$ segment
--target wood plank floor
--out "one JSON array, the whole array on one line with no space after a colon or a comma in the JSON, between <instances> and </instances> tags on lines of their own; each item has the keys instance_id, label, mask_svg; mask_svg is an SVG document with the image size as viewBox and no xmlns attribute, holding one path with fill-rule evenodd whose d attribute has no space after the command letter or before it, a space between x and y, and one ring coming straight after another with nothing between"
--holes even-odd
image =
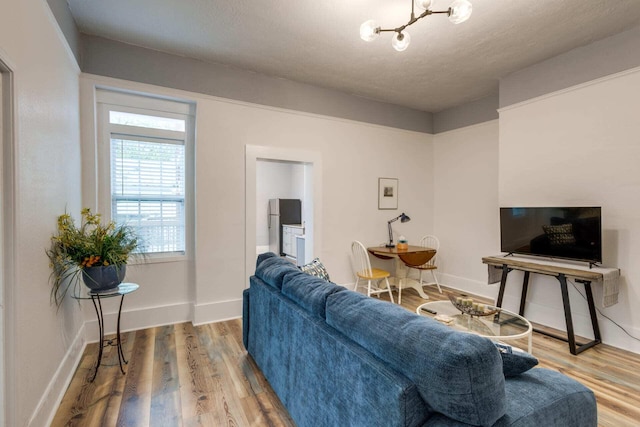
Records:
<instances>
[{"instance_id":1,"label":"wood plank floor","mask_svg":"<svg viewBox=\"0 0 640 427\"><path fill-rule=\"evenodd\" d=\"M242 346L241 319L194 327L189 323L152 328L123 334L123 349L129 363L125 368L127 375L120 374L116 347L106 347L103 363L94 382L90 382L98 350L97 344L88 345L76 372L55 416L52 426L133 426L137 427L194 426L291 426L295 425L259 370ZM533 351L542 366L557 370L578 380L594 391L598 402L599 425L610 427L640 426L640 356L605 345L599 345L577 356L570 355L566 343L534 332ZM415 312L415 307L424 302L413 289L403 292L403 307ZM430 286L424 290L434 300L447 298L447 291L441 295ZM526 349L525 340L518 345Z\"/></svg>"}]
</instances>

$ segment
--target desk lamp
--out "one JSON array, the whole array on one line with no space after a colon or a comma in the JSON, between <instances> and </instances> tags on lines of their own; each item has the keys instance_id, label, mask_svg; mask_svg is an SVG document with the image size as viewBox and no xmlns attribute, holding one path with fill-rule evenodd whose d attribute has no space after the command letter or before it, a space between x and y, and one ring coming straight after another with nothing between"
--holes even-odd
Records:
<instances>
[{"instance_id":1,"label":"desk lamp","mask_svg":"<svg viewBox=\"0 0 640 427\"><path fill-rule=\"evenodd\" d=\"M399 219L400 219L402 223L404 223L410 221L410 217L402 213L402 214L388 221L388 223L389 243L385 245L387 246L385 247L392 248L396 246L393 242L392 228L391 224Z\"/></svg>"}]
</instances>

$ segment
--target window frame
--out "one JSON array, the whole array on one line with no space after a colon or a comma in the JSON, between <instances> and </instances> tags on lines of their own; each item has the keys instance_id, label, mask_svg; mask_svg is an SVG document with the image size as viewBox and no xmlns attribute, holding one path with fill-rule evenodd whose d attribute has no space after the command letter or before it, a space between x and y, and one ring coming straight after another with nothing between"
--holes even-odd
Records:
<instances>
[{"instance_id":1,"label":"window frame","mask_svg":"<svg viewBox=\"0 0 640 427\"><path fill-rule=\"evenodd\" d=\"M121 136L128 136L133 138L161 140L184 141L185 153L185 187L184 204L185 216L184 220L185 232L184 253L176 252L153 252L145 253L145 261L150 263L163 262L186 261L192 258L194 243L194 211L193 207L194 171L193 141L195 120L194 115L195 105L181 101L169 100L142 95L136 95L116 92L104 89L96 89L97 152L96 168L97 188L98 192L96 200L98 210L105 220L111 220L112 206L111 181L111 138L113 134ZM119 111L131 113L185 120L185 132L126 125L110 124L109 111Z\"/></svg>"}]
</instances>

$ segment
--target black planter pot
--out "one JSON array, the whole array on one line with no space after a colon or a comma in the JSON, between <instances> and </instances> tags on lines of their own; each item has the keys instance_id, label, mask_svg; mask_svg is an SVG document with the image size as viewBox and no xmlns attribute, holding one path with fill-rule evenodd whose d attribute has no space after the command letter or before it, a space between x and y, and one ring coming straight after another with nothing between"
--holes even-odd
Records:
<instances>
[{"instance_id":1,"label":"black planter pot","mask_svg":"<svg viewBox=\"0 0 640 427\"><path fill-rule=\"evenodd\" d=\"M100 266L84 268L82 271L82 275L85 285L93 291L104 291L114 289L121 283L125 276L126 270L126 264L117 265Z\"/></svg>"}]
</instances>

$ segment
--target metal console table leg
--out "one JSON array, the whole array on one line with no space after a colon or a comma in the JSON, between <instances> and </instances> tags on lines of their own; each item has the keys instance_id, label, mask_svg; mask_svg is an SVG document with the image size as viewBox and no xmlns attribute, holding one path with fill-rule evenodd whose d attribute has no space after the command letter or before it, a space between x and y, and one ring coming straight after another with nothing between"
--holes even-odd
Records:
<instances>
[{"instance_id":1,"label":"metal console table leg","mask_svg":"<svg viewBox=\"0 0 640 427\"><path fill-rule=\"evenodd\" d=\"M584 285L593 331L594 339L583 343L577 343L575 336L571 308L568 291L566 274L542 273L537 273L555 277L559 281L567 331L567 337L543 330L544 329L533 328L533 331L557 339L567 342L569 346L570 353L576 355L602 342L601 338L591 286L591 282L587 280L575 280ZM524 316L525 307L529 284L530 271L523 270L524 272L523 284L519 310L519 315ZM502 277L496 305L501 308L508 274L512 269L505 265L495 268L502 268Z\"/></svg>"}]
</instances>

